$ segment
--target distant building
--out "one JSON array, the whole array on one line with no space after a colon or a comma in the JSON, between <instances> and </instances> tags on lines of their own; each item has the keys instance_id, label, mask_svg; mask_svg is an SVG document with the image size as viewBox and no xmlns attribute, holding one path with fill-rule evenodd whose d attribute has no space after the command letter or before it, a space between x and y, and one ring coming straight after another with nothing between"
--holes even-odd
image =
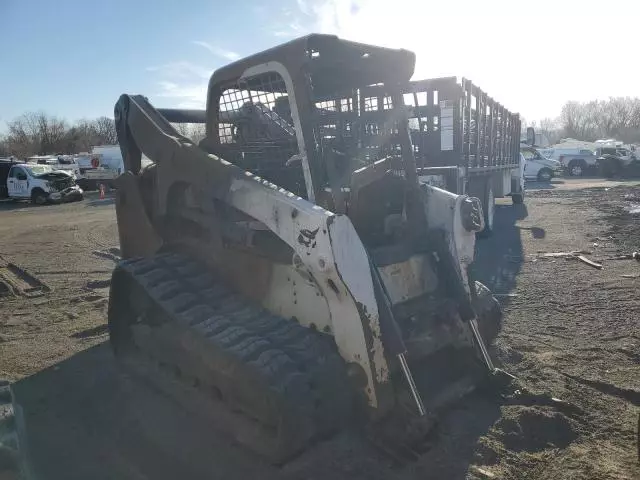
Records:
<instances>
[{"instance_id":1,"label":"distant building","mask_svg":"<svg viewBox=\"0 0 640 480\"><path fill-rule=\"evenodd\" d=\"M545 148L549 146L550 142L548 138L545 133L535 132L535 146L538 147ZM523 128L521 134L521 142L527 143L527 137L526 128Z\"/></svg>"}]
</instances>

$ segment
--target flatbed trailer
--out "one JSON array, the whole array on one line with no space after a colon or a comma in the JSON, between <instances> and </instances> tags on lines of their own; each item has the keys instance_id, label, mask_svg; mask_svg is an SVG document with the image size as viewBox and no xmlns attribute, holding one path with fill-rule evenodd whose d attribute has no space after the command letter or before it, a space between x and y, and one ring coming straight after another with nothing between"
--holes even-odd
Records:
<instances>
[{"instance_id":1,"label":"flatbed trailer","mask_svg":"<svg viewBox=\"0 0 640 480\"><path fill-rule=\"evenodd\" d=\"M404 102L409 108L409 125L421 181L461 194L467 194L477 197L482 201L485 218L485 234L490 234L493 228L494 206L495 198L511 196L514 204L522 204L524 197L524 165L520 160L520 144L521 122L518 114L512 113L470 81L464 78L459 82L455 76L414 81L404 88ZM323 101L323 108L337 112L337 128L348 129L358 132L360 148L370 151L375 158L381 158L397 147L395 119L391 118L391 98L385 94L383 87L377 85L363 89L358 96L334 105ZM349 102L358 102L361 114L360 125L350 125Z\"/></svg>"}]
</instances>

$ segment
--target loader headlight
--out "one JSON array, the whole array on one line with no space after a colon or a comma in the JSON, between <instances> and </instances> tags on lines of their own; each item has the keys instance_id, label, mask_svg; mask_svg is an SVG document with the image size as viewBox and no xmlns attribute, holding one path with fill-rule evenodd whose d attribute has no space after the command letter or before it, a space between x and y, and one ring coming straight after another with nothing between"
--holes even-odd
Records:
<instances>
[{"instance_id":1,"label":"loader headlight","mask_svg":"<svg viewBox=\"0 0 640 480\"><path fill-rule=\"evenodd\" d=\"M466 197L461 205L461 220L464 228L470 232L477 232L482 231L484 227L484 223L482 207L480 200L475 197Z\"/></svg>"}]
</instances>

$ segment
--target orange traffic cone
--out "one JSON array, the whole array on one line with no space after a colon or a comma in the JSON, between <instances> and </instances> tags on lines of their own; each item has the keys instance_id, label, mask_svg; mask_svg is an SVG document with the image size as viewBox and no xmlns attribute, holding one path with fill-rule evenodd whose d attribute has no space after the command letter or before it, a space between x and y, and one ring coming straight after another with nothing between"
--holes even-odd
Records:
<instances>
[{"instance_id":1,"label":"orange traffic cone","mask_svg":"<svg viewBox=\"0 0 640 480\"><path fill-rule=\"evenodd\" d=\"M100 184L100 199L105 199L105 188L104 184Z\"/></svg>"}]
</instances>

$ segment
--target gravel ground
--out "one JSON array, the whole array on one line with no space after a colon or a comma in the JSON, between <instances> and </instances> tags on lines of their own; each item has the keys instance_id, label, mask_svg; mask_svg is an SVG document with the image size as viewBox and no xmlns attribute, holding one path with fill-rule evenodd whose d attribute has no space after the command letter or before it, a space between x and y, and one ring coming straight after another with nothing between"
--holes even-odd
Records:
<instances>
[{"instance_id":1,"label":"gravel ground","mask_svg":"<svg viewBox=\"0 0 640 480\"><path fill-rule=\"evenodd\" d=\"M21 289L22 296L0 295L0 378L15 381L34 375L14 386L21 399L34 469L47 470L47 478L249 478L486 479L640 479L635 435L640 404L640 262L612 258L640 249L640 213L628 213L640 204L640 189L621 182L586 180L558 182L530 191L525 206L511 206L507 200L497 207L496 236L479 242L476 275L497 293L505 311L504 326L493 351L496 362L535 392L548 392L568 402L570 410L540 405L511 403L478 393L467 398L442 417L434 447L413 464L398 467L374 450L355 432L348 432L323 443L279 470L268 466L220 438L212 440L207 428L146 388L117 376L108 346L105 323L110 272L119 252L112 200L88 199L79 203L37 208L22 204L0 204L0 271L8 280L8 288ZM6 393L0 385L0 443L13 447ZM585 256L604 265L598 270L577 260L544 256L547 252L589 251ZM0 450L0 479L16 478L10 471L9 449Z\"/></svg>"},{"instance_id":2,"label":"gravel ground","mask_svg":"<svg viewBox=\"0 0 640 480\"><path fill-rule=\"evenodd\" d=\"M22 285L20 276L3 267L8 263L14 264L33 276L51 290L47 294L30 298L23 296L1 297L0 328L0 377L13 381L36 372L106 339L105 319L108 293L108 283L114 264L109 249L118 245L113 199L90 199L77 203L36 207L21 202L0 204L0 272L9 276L9 280Z\"/></svg>"}]
</instances>

